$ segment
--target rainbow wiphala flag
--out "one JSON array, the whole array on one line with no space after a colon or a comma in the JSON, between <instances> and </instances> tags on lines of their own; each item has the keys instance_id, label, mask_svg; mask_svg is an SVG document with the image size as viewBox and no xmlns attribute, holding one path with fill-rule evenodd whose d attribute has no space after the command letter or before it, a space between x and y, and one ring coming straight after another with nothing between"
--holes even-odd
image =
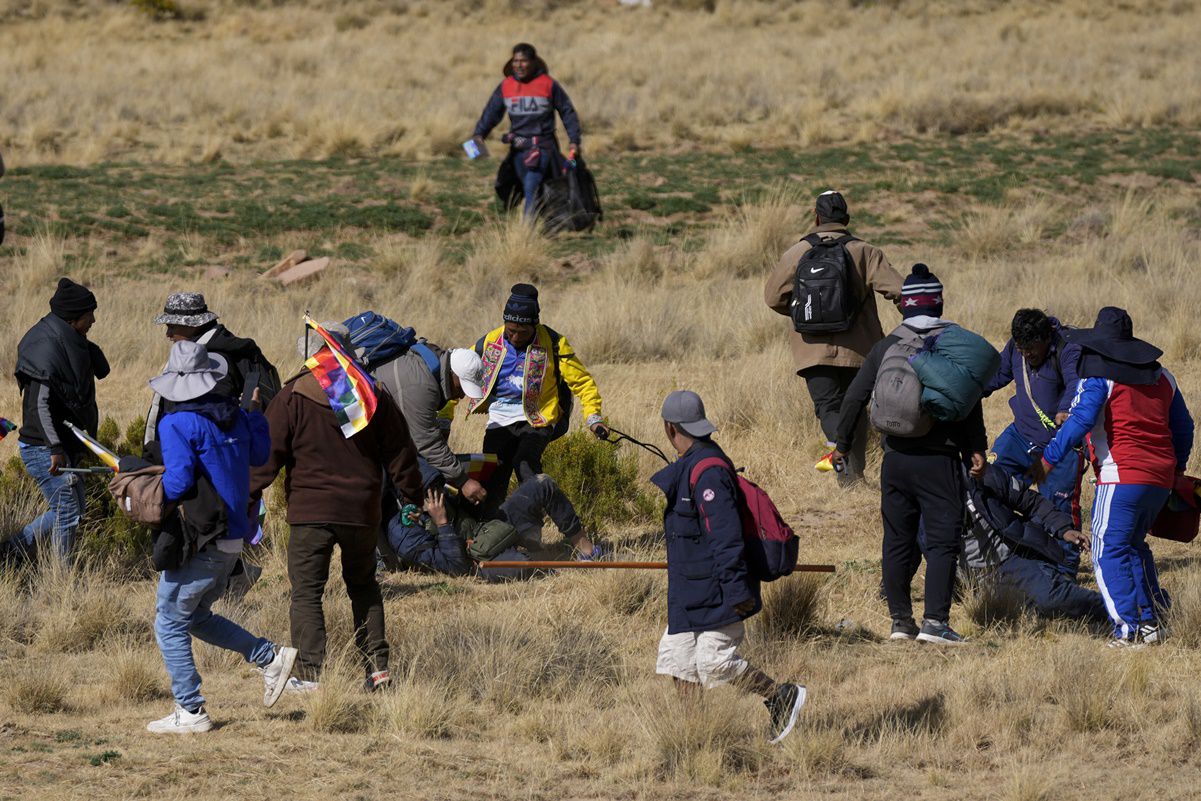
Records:
<instances>
[{"instance_id":1,"label":"rainbow wiphala flag","mask_svg":"<svg viewBox=\"0 0 1201 801\"><path fill-rule=\"evenodd\" d=\"M496 470L498 463L498 455L489 453L476 453L474 454L457 454L457 458L463 466L468 477L482 483L486 483Z\"/></svg>"},{"instance_id":2,"label":"rainbow wiphala flag","mask_svg":"<svg viewBox=\"0 0 1201 801\"><path fill-rule=\"evenodd\" d=\"M329 399L331 407L340 425L344 437L349 438L366 428L375 412L377 404L374 381L368 374L350 355L346 353L332 336L306 314L304 318L305 324L322 337L328 347L323 349L306 361L305 365L316 378Z\"/></svg>"}]
</instances>

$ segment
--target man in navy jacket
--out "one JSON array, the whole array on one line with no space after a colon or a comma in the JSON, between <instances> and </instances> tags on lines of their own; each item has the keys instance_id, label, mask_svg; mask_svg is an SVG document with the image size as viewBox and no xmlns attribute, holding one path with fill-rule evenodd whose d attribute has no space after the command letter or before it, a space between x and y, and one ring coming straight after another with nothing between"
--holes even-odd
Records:
<instances>
[{"instance_id":1,"label":"man in navy jacket","mask_svg":"<svg viewBox=\"0 0 1201 801\"><path fill-rule=\"evenodd\" d=\"M1062 333L1059 321L1036 309L1019 309L1011 322L1011 336L1002 353L1001 367L986 389L986 396L1013 383L1016 390L1009 403L1015 420L995 439L992 448L996 468L1019 481L1023 487L1031 485L1029 472L1068 415L1079 379L1077 368L1081 352L1080 347L1067 341ZM1071 515L1075 526L1081 526L1080 489L1085 461L1082 452L1075 452L1058 464L1039 484L1039 492L1054 503L1059 510ZM1080 549L1071 543L1059 541L1065 555L1060 569L1073 576L1078 572Z\"/></svg>"},{"instance_id":2,"label":"man in navy jacket","mask_svg":"<svg viewBox=\"0 0 1201 801\"><path fill-rule=\"evenodd\" d=\"M665 493L667 504L664 516L668 569L668 626L660 642L656 673L673 677L681 694L729 683L762 696L771 715L771 743L777 743L790 733L807 696L805 687L790 683L778 683L750 664L737 651L744 636L744 621L762 609L759 580L750 572L744 553L740 497L732 464L710 435L717 429L706 419L701 397L687 390L669 393L662 407L665 433L680 458L654 475L651 481ZM701 471L692 487L694 469L704 458L718 457L729 465L729 470L712 467Z\"/></svg>"}]
</instances>

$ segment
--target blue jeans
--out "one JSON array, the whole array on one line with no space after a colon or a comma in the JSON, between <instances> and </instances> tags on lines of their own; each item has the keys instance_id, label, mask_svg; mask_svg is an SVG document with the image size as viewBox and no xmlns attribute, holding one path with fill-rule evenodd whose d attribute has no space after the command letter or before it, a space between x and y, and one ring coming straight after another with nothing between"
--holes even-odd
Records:
<instances>
[{"instance_id":1,"label":"blue jeans","mask_svg":"<svg viewBox=\"0 0 1201 801\"><path fill-rule=\"evenodd\" d=\"M50 475L51 452L48 446L26 446L20 448L20 455L28 474L33 478L50 507L47 511L24 527L22 531L10 544L28 555L36 548L41 546L48 536L60 560L67 561L74 550L77 530L85 507L85 487L81 476L77 474Z\"/></svg>"},{"instance_id":2,"label":"blue jeans","mask_svg":"<svg viewBox=\"0 0 1201 801\"><path fill-rule=\"evenodd\" d=\"M1040 494L1053 502L1057 509L1071 516L1076 527L1081 526L1080 503L1080 489L1085 459L1081 453L1073 451L1051 470L1038 489ZM996 438L991 450L996 457L993 466L1012 478L1016 478L1024 488L1029 488L1032 482L1027 472L1036 460L1042 457L1042 447L1023 439L1012 423ZM1077 547L1065 541L1056 540L1065 553L1063 569L1074 577L1079 570L1080 552Z\"/></svg>"},{"instance_id":3,"label":"blue jeans","mask_svg":"<svg viewBox=\"0 0 1201 801\"><path fill-rule=\"evenodd\" d=\"M1032 559L1016 554L1011 554L997 571L997 580L1020 591L1026 598L1027 604L1041 616L1088 620L1101 622L1107 619L1107 611L1101 595L1078 585L1051 563L1037 559Z\"/></svg>"},{"instance_id":4,"label":"blue jeans","mask_svg":"<svg viewBox=\"0 0 1201 801\"><path fill-rule=\"evenodd\" d=\"M1100 484L1097 488L1093 512L1091 544L1096 580L1114 627L1115 638L1129 639L1140 624L1154 623L1158 620L1158 611L1169 607L1170 599L1160 587L1152 553L1146 541L1147 533L1170 495L1170 490L1156 486L1129 484Z\"/></svg>"},{"instance_id":5,"label":"blue jeans","mask_svg":"<svg viewBox=\"0 0 1201 801\"><path fill-rule=\"evenodd\" d=\"M162 571L158 588L155 624L155 634L170 680L175 701L190 712L205 704L200 691L201 679L195 664L192 648L192 635L209 644L240 653L247 661L264 668L274 659L275 647L270 641L256 637L233 622L211 611L211 604L222 595L239 555L235 553L224 553L211 546L198 553L179 569Z\"/></svg>"},{"instance_id":6,"label":"blue jeans","mask_svg":"<svg viewBox=\"0 0 1201 801\"><path fill-rule=\"evenodd\" d=\"M523 161L529 152L517 151L514 155L514 164L516 175L521 182L523 188L524 202L523 215L528 218L532 217L537 211L537 200L538 188L551 170L552 156L552 149L543 145L540 149L540 155L535 166L527 167Z\"/></svg>"}]
</instances>

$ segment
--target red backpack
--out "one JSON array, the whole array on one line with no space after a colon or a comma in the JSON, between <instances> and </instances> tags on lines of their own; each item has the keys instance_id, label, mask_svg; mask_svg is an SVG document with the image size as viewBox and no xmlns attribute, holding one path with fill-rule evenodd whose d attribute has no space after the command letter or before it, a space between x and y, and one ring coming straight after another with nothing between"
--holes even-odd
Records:
<instances>
[{"instance_id":1,"label":"red backpack","mask_svg":"<svg viewBox=\"0 0 1201 801\"><path fill-rule=\"evenodd\" d=\"M776 506L765 490L733 470L729 463L719 457L708 457L698 462L692 469L689 479L690 491L694 491L700 476L710 467L719 467L732 473L737 483L739 508L742 524L745 556L750 573L760 581L769 582L792 573L798 561L799 538L783 520Z\"/></svg>"}]
</instances>

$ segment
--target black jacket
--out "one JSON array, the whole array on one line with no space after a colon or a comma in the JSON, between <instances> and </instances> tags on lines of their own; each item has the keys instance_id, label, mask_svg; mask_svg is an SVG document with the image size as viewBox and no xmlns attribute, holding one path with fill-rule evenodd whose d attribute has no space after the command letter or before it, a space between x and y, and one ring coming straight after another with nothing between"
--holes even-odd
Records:
<instances>
[{"instance_id":1,"label":"black jacket","mask_svg":"<svg viewBox=\"0 0 1201 801\"><path fill-rule=\"evenodd\" d=\"M64 424L68 422L94 436L100 419L95 394L95 380L104 378L110 373L110 367L101 349L55 314L48 314L26 332L19 344L15 374L23 399L23 421L19 434L20 441L28 445L50 447L52 452L78 458L86 449Z\"/></svg>"},{"instance_id":2,"label":"black jacket","mask_svg":"<svg viewBox=\"0 0 1201 801\"><path fill-rule=\"evenodd\" d=\"M928 433L920 437L901 437L882 435L882 443L885 450L917 455L951 455L969 458L972 453L985 453L988 445L981 402L977 402L964 420L952 423L936 422ZM899 339L891 333L875 344L849 387L842 403L836 442L839 452L850 453L856 428L870 401L879 369L885 353Z\"/></svg>"},{"instance_id":3,"label":"black jacket","mask_svg":"<svg viewBox=\"0 0 1201 801\"><path fill-rule=\"evenodd\" d=\"M1066 554L1056 541L1074 527L1071 516L1057 509L1051 501L1033 490L1023 487L999 470L990 468L982 479L967 479L965 483L967 518L965 533L965 555L971 567L995 567L1007 557L1009 552L1016 552L1023 556L1056 564L1063 563ZM986 564L972 564L978 558Z\"/></svg>"}]
</instances>

